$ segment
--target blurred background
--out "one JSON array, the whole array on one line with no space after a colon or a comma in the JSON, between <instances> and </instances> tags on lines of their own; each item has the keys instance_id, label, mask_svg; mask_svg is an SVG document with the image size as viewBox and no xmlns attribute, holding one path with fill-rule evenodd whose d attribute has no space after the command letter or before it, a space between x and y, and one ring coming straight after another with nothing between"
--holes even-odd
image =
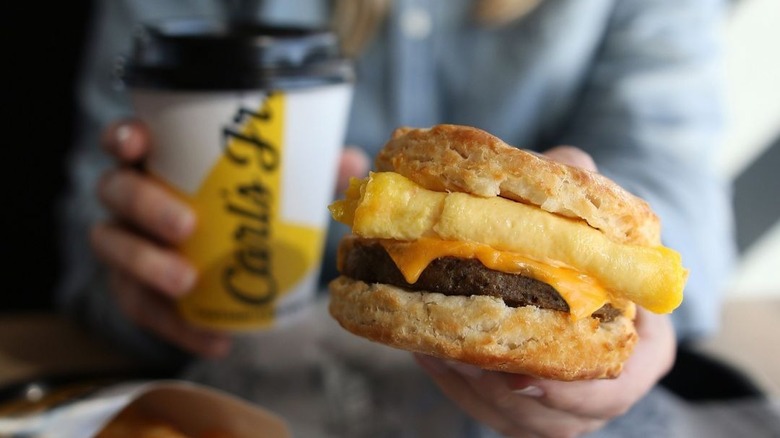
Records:
<instances>
[{"instance_id":1,"label":"blurred background","mask_svg":"<svg viewBox=\"0 0 780 438\"><path fill-rule=\"evenodd\" d=\"M729 288L730 297L745 298L769 296L780 297L780 51L777 46L780 36L780 3L776 0L742 0L736 2L724 34L727 47L726 68L727 90L731 121L730 131L726 137L718 161L721 172L734 182L734 201L736 213L737 239L741 255L740 264Z\"/></svg>"},{"instance_id":2,"label":"blurred background","mask_svg":"<svg viewBox=\"0 0 780 438\"><path fill-rule=\"evenodd\" d=\"M780 350L772 346L780 345L780 50L776 47L780 37L780 0L739 0L732 3L732 10L723 34L726 45L725 73L731 125L718 156L719 171L733 182L736 235L740 257L727 291L727 300L723 309L722 328L715 338L703 343L702 348L745 371L772 394L780 397Z\"/></svg>"},{"instance_id":3,"label":"blurred background","mask_svg":"<svg viewBox=\"0 0 780 438\"><path fill-rule=\"evenodd\" d=\"M0 97L3 107L1 144L5 153L2 159L2 204L0 249L2 253L2 275L8 282L0 288L2 298L0 311L49 308L52 289L59 273L59 262L55 215L55 203L65 186L65 157L72 141L76 90L75 81L92 4L90 0L74 0L66 2L4 2L0 8L2 40L3 79Z\"/></svg>"}]
</instances>

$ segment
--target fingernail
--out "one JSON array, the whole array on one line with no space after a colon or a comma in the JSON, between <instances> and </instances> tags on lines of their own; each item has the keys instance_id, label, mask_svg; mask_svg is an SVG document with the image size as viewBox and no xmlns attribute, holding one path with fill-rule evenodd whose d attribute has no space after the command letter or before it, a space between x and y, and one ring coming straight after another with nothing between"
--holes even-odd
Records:
<instances>
[{"instance_id":1,"label":"fingernail","mask_svg":"<svg viewBox=\"0 0 780 438\"><path fill-rule=\"evenodd\" d=\"M478 378L483 374L483 370L477 367L463 363L455 361L445 361L448 366L464 376L472 378Z\"/></svg>"},{"instance_id":2,"label":"fingernail","mask_svg":"<svg viewBox=\"0 0 780 438\"><path fill-rule=\"evenodd\" d=\"M443 361L437 358L430 356L422 354L414 354L415 358L421 366L431 373L436 374L442 374L448 371L448 368Z\"/></svg>"},{"instance_id":3,"label":"fingernail","mask_svg":"<svg viewBox=\"0 0 780 438\"><path fill-rule=\"evenodd\" d=\"M127 125L120 125L116 130L115 138L118 143L123 143L129 139L131 134L131 128Z\"/></svg>"},{"instance_id":4,"label":"fingernail","mask_svg":"<svg viewBox=\"0 0 780 438\"><path fill-rule=\"evenodd\" d=\"M179 267L179 268L168 269L168 281L172 291L177 296L183 295L191 289L195 284L197 275L195 271L189 267Z\"/></svg>"},{"instance_id":5,"label":"fingernail","mask_svg":"<svg viewBox=\"0 0 780 438\"><path fill-rule=\"evenodd\" d=\"M545 393L540 387L534 386L526 386L528 387L513 390L512 392L518 395L530 397L540 397Z\"/></svg>"},{"instance_id":6,"label":"fingernail","mask_svg":"<svg viewBox=\"0 0 780 438\"><path fill-rule=\"evenodd\" d=\"M115 138L116 142L116 152L125 159L135 160L140 156L142 148L142 139L138 136L133 136L133 128L129 125L121 125L116 130Z\"/></svg>"},{"instance_id":7,"label":"fingernail","mask_svg":"<svg viewBox=\"0 0 780 438\"><path fill-rule=\"evenodd\" d=\"M163 210L162 217L164 225L167 229L171 237L178 241L178 240L188 236L194 228L195 220L194 214L187 208L176 205L169 205Z\"/></svg>"}]
</instances>

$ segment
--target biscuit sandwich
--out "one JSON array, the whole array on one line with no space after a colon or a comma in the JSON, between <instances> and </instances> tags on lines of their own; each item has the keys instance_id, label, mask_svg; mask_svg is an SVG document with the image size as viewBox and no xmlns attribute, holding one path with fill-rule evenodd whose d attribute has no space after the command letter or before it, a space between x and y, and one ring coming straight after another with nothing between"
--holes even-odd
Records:
<instances>
[{"instance_id":1,"label":"biscuit sandwich","mask_svg":"<svg viewBox=\"0 0 780 438\"><path fill-rule=\"evenodd\" d=\"M377 156L374 171L365 180L353 179L343 198L330 205L333 218L351 227L351 233L341 240L338 255L339 277L330 282L330 314L349 332L389 346L471 364L483 368L563 381L618 377L638 338L634 325L637 304L655 313L671 313L681 302L687 273L677 252L660 244L660 222L647 203L598 173L562 164L506 144L487 132L469 126L439 125L426 129L398 128Z\"/></svg>"}]
</instances>

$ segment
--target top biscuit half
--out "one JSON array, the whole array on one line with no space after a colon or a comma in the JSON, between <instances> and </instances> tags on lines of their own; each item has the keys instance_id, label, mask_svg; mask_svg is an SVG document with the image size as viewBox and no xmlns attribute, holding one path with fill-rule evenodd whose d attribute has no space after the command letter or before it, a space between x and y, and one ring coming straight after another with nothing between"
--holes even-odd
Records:
<instances>
[{"instance_id":1,"label":"top biscuit half","mask_svg":"<svg viewBox=\"0 0 780 438\"><path fill-rule=\"evenodd\" d=\"M399 127L378 155L375 163L377 171L394 171L430 190L468 193L482 197L501 197L536 206L546 211L566 217L583 220L616 242L645 246L660 246L660 221L646 202L630 193L606 177L597 173L556 162L539 155L508 145L500 139L482 130L466 126L443 124L424 129Z\"/></svg>"}]
</instances>

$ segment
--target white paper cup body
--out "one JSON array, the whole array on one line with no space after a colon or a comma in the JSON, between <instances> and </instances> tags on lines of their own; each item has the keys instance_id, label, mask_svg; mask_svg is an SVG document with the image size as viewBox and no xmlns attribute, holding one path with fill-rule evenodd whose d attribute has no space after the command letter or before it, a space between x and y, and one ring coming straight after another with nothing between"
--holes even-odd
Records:
<instances>
[{"instance_id":1,"label":"white paper cup body","mask_svg":"<svg viewBox=\"0 0 780 438\"><path fill-rule=\"evenodd\" d=\"M311 302L316 291L329 215L327 207L333 196L340 153L343 145L352 93L352 82L346 81L283 90L199 91L147 89L130 90L137 116L148 125L153 140L151 153L146 164L150 174L193 208L197 216L196 231L178 249L198 270L198 279L194 290L178 303L182 314L192 324L222 330L251 330L283 324Z\"/></svg>"}]
</instances>

